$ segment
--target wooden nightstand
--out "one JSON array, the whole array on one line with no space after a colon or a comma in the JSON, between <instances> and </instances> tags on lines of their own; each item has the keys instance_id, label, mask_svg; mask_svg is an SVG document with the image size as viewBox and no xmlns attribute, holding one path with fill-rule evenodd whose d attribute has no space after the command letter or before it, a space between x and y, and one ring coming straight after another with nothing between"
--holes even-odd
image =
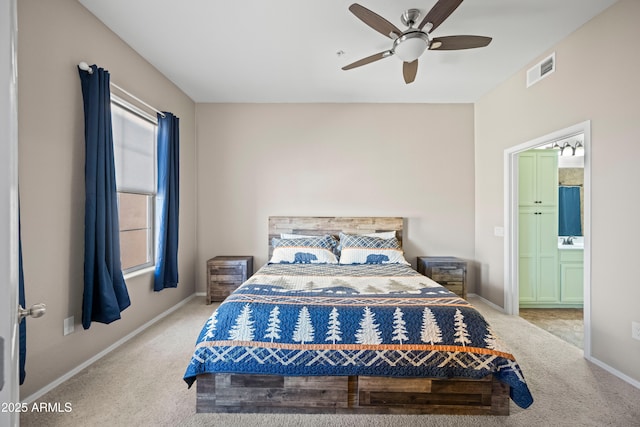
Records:
<instances>
[{"instance_id":1,"label":"wooden nightstand","mask_svg":"<svg viewBox=\"0 0 640 427\"><path fill-rule=\"evenodd\" d=\"M464 260L454 257L448 257L423 256L417 258L417 271L444 286L466 300L466 274L467 264Z\"/></svg>"},{"instance_id":2,"label":"wooden nightstand","mask_svg":"<svg viewBox=\"0 0 640 427\"><path fill-rule=\"evenodd\" d=\"M210 305L212 301L222 301L252 275L253 271L253 256L217 256L207 261L207 292L206 303Z\"/></svg>"}]
</instances>

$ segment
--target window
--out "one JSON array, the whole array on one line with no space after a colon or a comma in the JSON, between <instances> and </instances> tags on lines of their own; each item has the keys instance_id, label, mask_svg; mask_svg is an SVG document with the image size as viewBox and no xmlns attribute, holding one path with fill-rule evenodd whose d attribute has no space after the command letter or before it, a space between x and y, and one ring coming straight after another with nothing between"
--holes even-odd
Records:
<instances>
[{"instance_id":1,"label":"window","mask_svg":"<svg viewBox=\"0 0 640 427\"><path fill-rule=\"evenodd\" d=\"M112 122L116 176L119 208L120 246L122 270L125 274L154 265L155 259L154 255L155 239L154 212L156 189L156 147L157 119L116 96L112 96Z\"/></svg>"}]
</instances>

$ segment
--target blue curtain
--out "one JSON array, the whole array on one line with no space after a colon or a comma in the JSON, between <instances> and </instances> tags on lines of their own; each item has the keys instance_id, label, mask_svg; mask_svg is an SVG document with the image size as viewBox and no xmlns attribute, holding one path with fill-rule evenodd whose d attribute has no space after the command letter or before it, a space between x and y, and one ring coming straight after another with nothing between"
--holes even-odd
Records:
<instances>
[{"instance_id":1,"label":"blue curtain","mask_svg":"<svg viewBox=\"0 0 640 427\"><path fill-rule=\"evenodd\" d=\"M19 382L21 386L23 384L26 376L25 366L26 358L26 318L24 318L20 321L19 328ZM18 218L19 226L18 230L19 236L19 303L21 307L26 308L24 285L23 262L22 255L21 234L20 213Z\"/></svg>"},{"instance_id":2,"label":"blue curtain","mask_svg":"<svg viewBox=\"0 0 640 427\"><path fill-rule=\"evenodd\" d=\"M154 291L160 291L165 288L175 288L178 284L178 245L179 201L179 119L166 111L163 116L158 113L158 184L156 204L158 235L156 257L156 265L154 279Z\"/></svg>"},{"instance_id":3,"label":"blue curtain","mask_svg":"<svg viewBox=\"0 0 640 427\"><path fill-rule=\"evenodd\" d=\"M580 203L580 187L574 186L559 186L559 228L558 232L560 236L581 236L582 234L581 226Z\"/></svg>"},{"instance_id":4,"label":"blue curtain","mask_svg":"<svg viewBox=\"0 0 640 427\"><path fill-rule=\"evenodd\" d=\"M85 130L85 235L84 262L84 288L82 321L84 329L88 329L93 321L107 324L121 318L121 312L131 304L121 269L118 214L110 104L110 77L108 71L93 65L91 74L79 69L84 104Z\"/></svg>"}]
</instances>

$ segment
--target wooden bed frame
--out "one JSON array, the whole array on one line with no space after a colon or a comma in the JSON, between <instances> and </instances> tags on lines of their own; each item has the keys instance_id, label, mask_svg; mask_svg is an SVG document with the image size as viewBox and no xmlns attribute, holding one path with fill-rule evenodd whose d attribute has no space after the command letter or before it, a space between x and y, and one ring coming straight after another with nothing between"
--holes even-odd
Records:
<instances>
[{"instance_id":1,"label":"wooden bed frame","mask_svg":"<svg viewBox=\"0 0 640 427\"><path fill-rule=\"evenodd\" d=\"M490 375L479 380L467 379L405 378L350 376L292 376L237 374L199 374L197 378L197 413L339 413L416 414L509 415L509 386L498 381ZM397 217L285 217L269 217L269 256L272 252L271 239L283 233L314 235L338 235L340 231L360 234L384 231L395 231L398 239L402 240L403 218Z\"/></svg>"}]
</instances>

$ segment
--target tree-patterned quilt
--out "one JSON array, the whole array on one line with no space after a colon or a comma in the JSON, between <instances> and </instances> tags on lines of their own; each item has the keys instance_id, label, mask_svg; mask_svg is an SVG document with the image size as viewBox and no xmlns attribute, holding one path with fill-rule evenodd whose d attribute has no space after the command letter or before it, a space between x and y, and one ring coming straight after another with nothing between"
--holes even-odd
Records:
<instances>
[{"instance_id":1,"label":"tree-patterned quilt","mask_svg":"<svg viewBox=\"0 0 640 427\"><path fill-rule=\"evenodd\" d=\"M228 297L206 322L197 340L195 351L185 373L184 379L190 387L200 373L233 373L305 376L323 375L352 376L431 377L450 378L454 377L479 378L491 374L510 386L512 401L524 408L530 406L533 400L520 368L514 357L493 331L481 314L466 301L404 264L347 265L327 264L267 264Z\"/></svg>"}]
</instances>

